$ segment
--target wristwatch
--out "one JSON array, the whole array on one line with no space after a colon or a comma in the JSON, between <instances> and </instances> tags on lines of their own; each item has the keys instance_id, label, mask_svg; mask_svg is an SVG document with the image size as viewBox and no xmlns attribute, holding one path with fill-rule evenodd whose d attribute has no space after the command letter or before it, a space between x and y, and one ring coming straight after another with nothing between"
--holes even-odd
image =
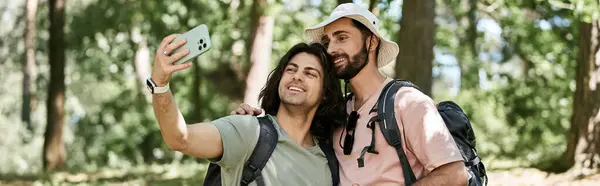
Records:
<instances>
[{"instance_id":1,"label":"wristwatch","mask_svg":"<svg viewBox=\"0 0 600 186\"><path fill-rule=\"evenodd\" d=\"M147 87L152 94L158 94L167 92L169 89L169 84L165 85L167 86L161 87L157 86L155 82L153 82L151 78L148 78L146 81L146 83Z\"/></svg>"}]
</instances>

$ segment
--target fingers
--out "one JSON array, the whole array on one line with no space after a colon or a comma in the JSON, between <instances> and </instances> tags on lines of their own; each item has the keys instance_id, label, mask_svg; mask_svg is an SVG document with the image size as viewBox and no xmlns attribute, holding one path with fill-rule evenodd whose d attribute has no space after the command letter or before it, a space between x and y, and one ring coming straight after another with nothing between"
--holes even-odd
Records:
<instances>
[{"instance_id":1,"label":"fingers","mask_svg":"<svg viewBox=\"0 0 600 186\"><path fill-rule=\"evenodd\" d=\"M169 57L169 63L171 64L177 61L190 53L189 49L185 49L185 50L178 52L174 54Z\"/></svg>"},{"instance_id":2,"label":"fingers","mask_svg":"<svg viewBox=\"0 0 600 186\"><path fill-rule=\"evenodd\" d=\"M236 115L245 115L246 113L244 109L240 107L239 107L235 110L234 111Z\"/></svg>"},{"instance_id":3,"label":"fingers","mask_svg":"<svg viewBox=\"0 0 600 186\"><path fill-rule=\"evenodd\" d=\"M168 56L172 55L172 52L186 43L186 41L187 40L183 39L178 41L177 42L168 44L164 49L164 54L166 54Z\"/></svg>"},{"instance_id":4,"label":"fingers","mask_svg":"<svg viewBox=\"0 0 600 186\"><path fill-rule=\"evenodd\" d=\"M240 108L242 108L244 112L244 114L250 115L254 114L254 111L255 109L249 105L245 103L242 103L240 106Z\"/></svg>"},{"instance_id":5,"label":"fingers","mask_svg":"<svg viewBox=\"0 0 600 186\"><path fill-rule=\"evenodd\" d=\"M154 63L152 71L152 78L157 84L162 85L168 84L168 83L173 72L183 70L189 68L193 64L189 63L176 65L172 65L173 63L189 53L189 51L185 50L181 52L177 52L175 56L171 57L164 54L169 54L175 49L183 45L187 41L182 40L175 43L171 43L180 35L178 34L172 34L162 39L160 45L156 52L154 59ZM164 50L169 47L169 51Z\"/></svg>"},{"instance_id":6,"label":"fingers","mask_svg":"<svg viewBox=\"0 0 600 186\"><path fill-rule=\"evenodd\" d=\"M256 116L261 114L262 112L262 110L258 108L255 108L245 103L242 103L239 107L243 109L244 111L244 113L242 114L248 115L252 115Z\"/></svg>"},{"instance_id":7,"label":"fingers","mask_svg":"<svg viewBox=\"0 0 600 186\"><path fill-rule=\"evenodd\" d=\"M232 115L251 115L253 114L245 111L247 110L242 109L244 108L239 107L229 113Z\"/></svg>"},{"instance_id":8,"label":"fingers","mask_svg":"<svg viewBox=\"0 0 600 186\"><path fill-rule=\"evenodd\" d=\"M188 68L192 66L192 63L184 63L180 64L172 66L172 68L171 72L175 72L183 70Z\"/></svg>"},{"instance_id":9,"label":"fingers","mask_svg":"<svg viewBox=\"0 0 600 186\"><path fill-rule=\"evenodd\" d=\"M261 114L262 112L262 110L258 108L255 108L245 103L243 103L234 110L229 113L232 115L250 115L257 116Z\"/></svg>"},{"instance_id":10,"label":"fingers","mask_svg":"<svg viewBox=\"0 0 600 186\"><path fill-rule=\"evenodd\" d=\"M163 53L163 51L167 45L173 41L179 34L172 34L164 38L163 39L160 44L158 50L157 48L157 53Z\"/></svg>"},{"instance_id":11,"label":"fingers","mask_svg":"<svg viewBox=\"0 0 600 186\"><path fill-rule=\"evenodd\" d=\"M254 111L254 115L256 116L261 114L262 112L262 110L257 108L254 108L253 111Z\"/></svg>"}]
</instances>

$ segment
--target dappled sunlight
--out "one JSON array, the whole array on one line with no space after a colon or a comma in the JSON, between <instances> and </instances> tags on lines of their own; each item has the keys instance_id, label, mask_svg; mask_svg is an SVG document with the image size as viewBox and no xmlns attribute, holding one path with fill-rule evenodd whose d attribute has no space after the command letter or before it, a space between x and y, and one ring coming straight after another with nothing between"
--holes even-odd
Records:
<instances>
[{"instance_id":1,"label":"dappled sunlight","mask_svg":"<svg viewBox=\"0 0 600 186\"><path fill-rule=\"evenodd\" d=\"M169 89L182 115L177 121L190 123L207 122L226 116L242 102L255 106L261 105L257 98L269 73L290 48L300 42L308 42L303 30L324 20L341 0L332 1L318 0L303 1L185 0L164 1L160 0L16 0L0 2L0 119L0 185L199 185L204 179L207 162L170 150L166 145L154 113L151 94L146 87L146 79L153 75L155 55L163 38L173 33L183 33L203 23L208 27L211 43L210 50L189 61L193 66L171 75ZM600 52L600 5L597 0L540 1L444 0L353 0L361 7L371 7L377 16L381 37L399 44L400 50L396 60L377 70L387 77L410 79L430 92L435 103L448 100L456 102L466 113L475 133L477 152L489 170L490 185L597 185L600 181L598 166L589 164L600 162ZM282 177L300 169L296 161L287 161L269 174ZM436 4L432 9L415 8L405 1L419 5ZM53 11L64 10L64 15L50 20ZM49 160L45 165L57 165L44 172L43 158ZM45 139L53 148L43 152ZM280 158L294 157L286 153L278 154ZM576 149L571 158L566 149ZM64 9L50 2L64 3ZM38 5L27 8L26 2ZM402 11L411 8L422 11ZM364 44L357 40L358 49Z\"/></svg>"}]
</instances>

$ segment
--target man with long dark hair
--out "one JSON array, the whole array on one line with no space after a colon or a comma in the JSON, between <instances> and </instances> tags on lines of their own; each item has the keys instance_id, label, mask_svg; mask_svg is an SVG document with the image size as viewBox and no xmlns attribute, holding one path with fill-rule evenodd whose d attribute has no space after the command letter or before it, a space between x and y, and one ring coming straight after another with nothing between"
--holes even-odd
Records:
<instances>
[{"instance_id":1,"label":"man with long dark hair","mask_svg":"<svg viewBox=\"0 0 600 186\"><path fill-rule=\"evenodd\" d=\"M340 82L336 79L332 64L322 44L300 44L294 45L281 59L277 67L271 72L266 85L261 92L262 106L266 112L266 116L273 124L278 136L276 147L261 172L261 181L268 185L331 185L338 175L330 170L325 154L319 146L319 140L330 140L333 129L342 125L345 117ZM244 115L236 115L220 118L211 122L187 125L176 106L171 93L168 89L153 93L153 106L164 140L170 149L199 158L206 158L221 167L221 180L223 185L250 184L241 179L245 165L257 145L261 131L257 117ZM187 50L171 54L171 52L183 45L185 41L174 43L170 43L176 36L172 35L165 38L156 53L152 77L149 81L159 87L167 87L172 73L191 67L188 63L173 65L174 62L188 54Z\"/></svg>"}]
</instances>

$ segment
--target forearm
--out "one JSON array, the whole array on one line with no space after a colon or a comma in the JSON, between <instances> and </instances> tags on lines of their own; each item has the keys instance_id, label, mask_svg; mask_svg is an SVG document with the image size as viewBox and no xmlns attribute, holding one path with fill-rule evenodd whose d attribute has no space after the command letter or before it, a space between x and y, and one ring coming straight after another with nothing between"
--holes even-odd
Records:
<instances>
[{"instance_id":1,"label":"forearm","mask_svg":"<svg viewBox=\"0 0 600 186\"><path fill-rule=\"evenodd\" d=\"M435 169L428 175L418 180L413 186L435 186L439 185L460 186L464 186L468 184L468 177L465 170L462 162L454 162L442 166Z\"/></svg>"},{"instance_id":2,"label":"forearm","mask_svg":"<svg viewBox=\"0 0 600 186\"><path fill-rule=\"evenodd\" d=\"M161 134L165 142L170 149L177 150L182 150L187 148L187 142L188 132L186 123L181 113L178 109L176 104L174 101L172 93L169 90L168 92L159 94L153 94L153 108L155 115L160 127Z\"/></svg>"},{"instance_id":3,"label":"forearm","mask_svg":"<svg viewBox=\"0 0 600 186\"><path fill-rule=\"evenodd\" d=\"M450 185L445 178L447 176L436 175L438 174L431 173L431 174L418 180L413 186L433 186L446 185Z\"/></svg>"}]
</instances>

